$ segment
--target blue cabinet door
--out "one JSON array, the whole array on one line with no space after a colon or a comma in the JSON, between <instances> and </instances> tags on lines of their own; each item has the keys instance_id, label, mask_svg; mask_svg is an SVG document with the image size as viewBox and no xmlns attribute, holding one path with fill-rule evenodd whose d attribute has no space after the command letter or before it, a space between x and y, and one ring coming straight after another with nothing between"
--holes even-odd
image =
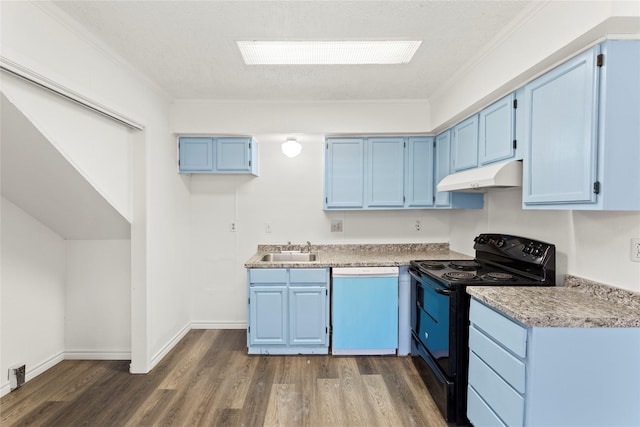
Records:
<instances>
[{"instance_id":1,"label":"blue cabinet door","mask_svg":"<svg viewBox=\"0 0 640 427\"><path fill-rule=\"evenodd\" d=\"M526 151L524 160L523 193L523 204L584 203L594 203L597 197L593 187L596 182L597 146L597 100L598 78L596 57L599 52L599 45L572 59L525 86L525 105L526 111L525 136Z\"/></svg>"},{"instance_id":2,"label":"blue cabinet door","mask_svg":"<svg viewBox=\"0 0 640 427\"><path fill-rule=\"evenodd\" d=\"M485 165L494 162L509 159L514 157L515 153L514 141L515 137L515 124L514 103L515 95L511 94L486 108L479 113L479 158L480 164Z\"/></svg>"},{"instance_id":3,"label":"blue cabinet door","mask_svg":"<svg viewBox=\"0 0 640 427\"><path fill-rule=\"evenodd\" d=\"M364 138L340 138L338 139L328 139L326 145L325 174L325 208L362 208L364 204Z\"/></svg>"},{"instance_id":4,"label":"blue cabinet door","mask_svg":"<svg viewBox=\"0 0 640 427\"><path fill-rule=\"evenodd\" d=\"M404 207L404 176L405 154L405 143L404 138L369 138L365 143L366 171L365 178L366 198L365 202L367 207Z\"/></svg>"},{"instance_id":5,"label":"blue cabinet door","mask_svg":"<svg viewBox=\"0 0 640 427\"><path fill-rule=\"evenodd\" d=\"M476 114L455 126L452 131L452 145L451 149L452 161L452 170L456 172L478 166L478 115Z\"/></svg>"},{"instance_id":6,"label":"blue cabinet door","mask_svg":"<svg viewBox=\"0 0 640 427\"><path fill-rule=\"evenodd\" d=\"M289 288L289 345L323 345L327 343L328 325L326 312L328 295L327 287L314 285L297 285L291 284Z\"/></svg>"},{"instance_id":7,"label":"blue cabinet door","mask_svg":"<svg viewBox=\"0 0 640 427\"><path fill-rule=\"evenodd\" d=\"M180 172L185 172L189 173L198 172L212 172L214 168L214 153L213 138L207 137L179 137L179 168Z\"/></svg>"},{"instance_id":8,"label":"blue cabinet door","mask_svg":"<svg viewBox=\"0 0 640 427\"><path fill-rule=\"evenodd\" d=\"M251 138L243 138L231 137L229 138L217 138L215 142L215 168L217 172L226 173L247 173L251 171L251 159L250 155L251 147Z\"/></svg>"},{"instance_id":9,"label":"blue cabinet door","mask_svg":"<svg viewBox=\"0 0 640 427\"><path fill-rule=\"evenodd\" d=\"M406 194L407 199L405 205L408 207L431 207L434 203L434 180L433 165L434 141L433 137L409 137L407 143L407 155Z\"/></svg>"},{"instance_id":10,"label":"blue cabinet door","mask_svg":"<svg viewBox=\"0 0 640 427\"><path fill-rule=\"evenodd\" d=\"M285 283L282 285L260 285L250 286L250 291L249 308L250 312L249 333L249 345L286 345L288 341L287 338L287 326L288 322L287 315L287 287Z\"/></svg>"},{"instance_id":11,"label":"blue cabinet door","mask_svg":"<svg viewBox=\"0 0 640 427\"><path fill-rule=\"evenodd\" d=\"M447 130L435 138L435 180L434 187L436 187L439 182L450 173L450 151L451 131ZM435 206L440 207L446 207L450 206L451 200L451 192L441 192L436 189L435 196Z\"/></svg>"}]
</instances>

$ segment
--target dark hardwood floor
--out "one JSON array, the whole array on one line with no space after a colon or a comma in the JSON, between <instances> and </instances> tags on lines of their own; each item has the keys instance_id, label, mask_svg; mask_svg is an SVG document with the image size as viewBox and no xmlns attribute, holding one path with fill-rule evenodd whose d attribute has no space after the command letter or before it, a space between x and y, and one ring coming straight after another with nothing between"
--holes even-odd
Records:
<instances>
[{"instance_id":1,"label":"dark hardwood floor","mask_svg":"<svg viewBox=\"0 0 640 427\"><path fill-rule=\"evenodd\" d=\"M192 330L148 375L129 375L128 370L129 361L64 361L0 399L1 423L2 427L27 425L48 426L345 426L446 426L409 357L253 356L246 355L246 335L244 330Z\"/></svg>"}]
</instances>

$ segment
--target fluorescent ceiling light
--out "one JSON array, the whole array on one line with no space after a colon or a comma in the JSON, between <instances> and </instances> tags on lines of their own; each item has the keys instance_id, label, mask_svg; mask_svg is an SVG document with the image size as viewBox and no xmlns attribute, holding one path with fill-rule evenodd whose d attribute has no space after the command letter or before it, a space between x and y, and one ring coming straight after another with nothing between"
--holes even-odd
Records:
<instances>
[{"instance_id":1,"label":"fluorescent ceiling light","mask_svg":"<svg viewBox=\"0 0 640 427\"><path fill-rule=\"evenodd\" d=\"M400 64L409 63L422 41L236 41L246 64L251 65L327 65L350 64Z\"/></svg>"}]
</instances>

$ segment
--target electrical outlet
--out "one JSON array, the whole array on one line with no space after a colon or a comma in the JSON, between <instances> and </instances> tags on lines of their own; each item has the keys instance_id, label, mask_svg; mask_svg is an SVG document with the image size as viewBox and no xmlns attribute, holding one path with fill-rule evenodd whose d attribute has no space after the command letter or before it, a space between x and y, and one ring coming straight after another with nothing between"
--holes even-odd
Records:
<instances>
[{"instance_id":1,"label":"electrical outlet","mask_svg":"<svg viewBox=\"0 0 640 427\"><path fill-rule=\"evenodd\" d=\"M631 243L630 256L632 261L636 262L640 262L640 238L633 238L631 239Z\"/></svg>"},{"instance_id":2,"label":"electrical outlet","mask_svg":"<svg viewBox=\"0 0 640 427\"><path fill-rule=\"evenodd\" d=\"M270 233L272 232L271 223L267 222L265 224L265 233Z\"/></svg>"},{"instance_id":3,"label":"electrical outlet","mask_svg":"<svg viewBox=\"0 0 640 427\"><path fill-rule=\"evenodd\" d=\"M415 223L415 229L417 232L421 231L421 220L416 220Z\"/></svg>"},{"instance_id":4,"label":"electrical outlet","mask_svg":"<svg viewBox=\"0 0 640 427\"><path fill-rule=\"evenodd\" d=\"M343 221L340 219L333 219L335 220L331 220L331 232L342 232L343 230Z\"/></svg>"},{"instance_id":5,"label":"electrical outlet","mask_svg":"<svg viewBox=\"0 0 640 427\"><path fill-rule=\"evenodd\" d=\"M8 374L10 385L10 390L13 390L23 385L25 381L26 367L23 363L22 365L14 365L9 368L9 376Z\"/></svg>"},{"instance_id":6,"label":"electrical outlet","mask_svg":"<svg viewBox=\"0 0 640 427\"><path fill-rule=\"evenodd\" d=\"M230 227L229 231L232 232L236 232L237 230L237 224L236 222L232 222L230 223Z\"/></svg>"}]
</instances>

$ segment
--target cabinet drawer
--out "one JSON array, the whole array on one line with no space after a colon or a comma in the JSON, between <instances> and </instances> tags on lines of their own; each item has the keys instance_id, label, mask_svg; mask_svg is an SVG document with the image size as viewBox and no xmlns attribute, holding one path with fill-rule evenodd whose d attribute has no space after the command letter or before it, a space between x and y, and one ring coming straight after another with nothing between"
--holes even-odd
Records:
<instances>
[{"instance_id":1,"label":"cabinet drawer","mask_svg":"<svg viewBox=\"0 0 640 427\"><path fill-rule=\"evenodd\" d=\"M290 271L290 279L291 283L327 283L328 270L324 268L317 269L299 268L292 268Z\"/></svg>"},{"instance_id":2,"label":"cabinet drawer","mask_svg":"<svg viewBox=\"0 0 640 427\"><path fill-rule=\"evenodd\" d=\"M520 393L525 393L525 364L493 341L471 324L469 332L469 349L487 364L506 381Z\"/></svg>"},{"instance_id":3,"label":"cabinet drawer","mask_svg":"<svg viewBox=\"0 0 640 427\"><path fill-rule=\"evenodd\" d=\"M287 283L287 269L249 269L249 283Z\"/></svg>"},{"instance_id":4,"label":"cabinet drawer","mask_svg":"<svg viewBox=\"0 0 640 427\"><path fill-rule=\"evenodd\" d=\"M467 410L467 417L475 427L491 426L504 427L505 425L493 411L475 391L471 386L468 387Z\"/></svg>"},{"instance_id":5,"label":"cabinet drawer","mask_svg":"<svg viewBox=\"0 0 640 427\"><path fill-rule=\"evenodd\" d=\"M469 386L473 387L478 394L508 426L522 426L524 414L524 399L487 365L471 351L469 358Z\"/></svg>"},{"instance_id":6,"label":"cabinet drawer","mask_svg":"<svg viewBox=\"0 0 640 427\"><path fill-rule=\"evenodd\" d=\"M522 358L526 358L526 350L527 330L506 317L491 309L472 298L470 308L470 322L478 328L513 352L518 356Z\"/></svg>"}]
</instances>

